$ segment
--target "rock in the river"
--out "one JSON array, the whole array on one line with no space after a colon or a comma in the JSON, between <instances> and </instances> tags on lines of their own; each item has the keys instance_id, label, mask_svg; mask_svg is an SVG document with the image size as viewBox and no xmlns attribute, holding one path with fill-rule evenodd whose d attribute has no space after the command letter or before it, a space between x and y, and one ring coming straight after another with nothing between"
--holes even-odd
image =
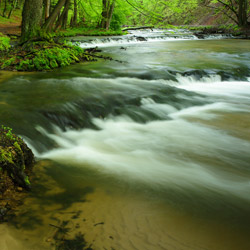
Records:
<instances>
[{"instance_id":1,"label":"rock in the river","mask_svg":"<svg viewBox=\"0 0 250 250\"><path fill-rule=\"evenodd\" d=\"M1 126L0 129L0 221L3 220L8 211L19 203L21 195L21 190L29 190L30 188L29 174L31 173L32 168L34 164L34 156L32 152L21 138L14 134L13 134L11 129L3 126Z\"/></svg>"},{"instance_id":2,"label":"rock in the river","mask_svg":"<svg viewBox=\"0 0 250 250\"><path fill-rule=\"evenodd\" d=\"M135 38L139 41L146 41L148 40L144 37L137 37Z\"/></svg>"}]
</instances>

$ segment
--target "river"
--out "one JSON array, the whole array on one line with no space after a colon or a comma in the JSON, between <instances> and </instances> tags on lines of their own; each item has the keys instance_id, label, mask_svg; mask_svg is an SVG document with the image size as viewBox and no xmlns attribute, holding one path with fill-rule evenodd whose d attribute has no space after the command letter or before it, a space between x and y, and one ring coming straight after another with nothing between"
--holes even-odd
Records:
<instances>
[{"instance_id":1,"label":"river","mask_svg":"<svg viewBox=\"0 0 250 250\"><path fill-rule=\"evenodd\" d=\"M250 249L249 235L250 231L250 44L248 40L223 39L216 37L200 40L189 34L176 34L172 31L167 34L162 31L138 31L124 37L106 38L73 38L83 47L100 47L103 55L113 57L113 61L86 62L53 71L30 74L16 74L0 82L0 120L4 125L12 127L17 134L21 135L33 150L37 159L31 194L17 212L19 216L6 224L0 225L0 250L33 250L60 249L55 238L63 239L83 235L89 249L144 250L246 250ZM56 232L65 226L68 231L60 238ZM84 249L79 246L73 249Z\"/></svg>"}]
</instances>

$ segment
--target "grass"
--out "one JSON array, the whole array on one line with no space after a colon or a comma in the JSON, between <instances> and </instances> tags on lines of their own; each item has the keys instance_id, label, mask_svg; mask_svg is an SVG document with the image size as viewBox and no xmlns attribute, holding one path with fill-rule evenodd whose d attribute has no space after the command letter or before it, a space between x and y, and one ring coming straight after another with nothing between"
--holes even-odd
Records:
<instances>
[{"instance_id":1,"label":"grass","mask_svg":"<svg viewBox=\"0 0 250 250\"><path fill-rule=\"evenodd\" d=\"M127 33L120 31L122 30L109 30L93 28L79 27L77 28L71 28L57 32L56 35L54 32L53 36L67 37L80 36L106 36L123 35Z\"/></svg>"},{"instance_id":2,"label":"grass","mask_svg":"<svg viewBox=\"0 0 250 250\"><path fill-rule=\"evenodd\" d=\"M226 31L230 32L234 31L234 32L239 30L239 27L237 25L229 24L227 25L217 25L219 26L211 25L201 25L197 26L185 25L178 26L178 28L188 29L188 30L192 31L209 30L221 30L226 32Z\"/></svg>"},{"instance_id":3,"label":"grass","mask_svg":"<svg viewBox=\"0 0 250 250\"><path fill-rule=\"evenodd\" d=\"M5 25L17 23L15 24L20 25L21 23L22 14L22 10L21 9L17 9L13 10L12 14L9 20L7 17L3 17L2 15L3 11L2 7L0 10L1 15L0 16L0 25L3 24ZM6 14L8 14L7 12Z\"/></svg>"},{"instance_id":4,"label":"grass","mask_svg":"<svg viewBox=\"0 0 250 250\"><path fill-rule=\"evenodd\" d=\"M6 36L4 36L1 32L0 35L0 53L1 51L5 51L7 50L11 47L10 44L10 38Z\"/></svg>"}]
</instances>

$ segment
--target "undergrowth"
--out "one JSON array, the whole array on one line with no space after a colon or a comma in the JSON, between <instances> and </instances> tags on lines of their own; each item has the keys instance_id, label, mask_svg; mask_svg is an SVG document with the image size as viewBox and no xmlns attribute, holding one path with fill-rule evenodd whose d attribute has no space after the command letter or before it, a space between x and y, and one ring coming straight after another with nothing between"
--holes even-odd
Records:
<instances>
[{"instance_id":1,"label":"undergrowth","mask_svg":"<svg viewBox=\"0 0 250 250\"><path fill-rule=\"evenodd\" d=\"M10 44L10 38L6 36L1 33L0 34L0 53L1 51L5 51L7 50L11 47Z\"/></svg>"},{"instance_id":2,"label":"undergrowth","mask_svg":"<svg viewBox=\"0 0 250 250\"><path fill-rule=\"evenodd\" d=\"M63 37L82 36L108 36L121 35L126 34L120 30L110 30L91 28L81 27L78 28L71 28L66 30L62 30L52 35L57 36Z\"/></svg>"},{"instance_id":3,"label":"undergrowth","mask_svg":"<svg viewBox=\"0 0 250 250\"><path fill-rule=\"evenodd\" d=\"M88 61L93 60L92 56L85 53L83 49L77 46L47 42L34 42L32 43L26 44L21 47L17 47L12 49L9 53L5 55L4 60L0 64L0 68L2 69L22 71L37 71L50 70L55 68L67 66L73 63L84 61Z\"/></svg>"}]
</instances>

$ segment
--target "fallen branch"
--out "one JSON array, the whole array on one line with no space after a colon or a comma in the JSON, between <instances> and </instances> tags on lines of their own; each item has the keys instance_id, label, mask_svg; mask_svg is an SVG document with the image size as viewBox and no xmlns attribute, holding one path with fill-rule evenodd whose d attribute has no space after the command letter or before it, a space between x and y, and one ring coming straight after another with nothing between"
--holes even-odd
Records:
<instances>
[{"instance_id":1,"label":"fallen branch","mask_svg":"<svg viewBox=\"0 0 250 250\"><path fill-rule=\"evenodd\" d=\"M151 30L155 27L153 26L143 26L139 27L134 27L122 29L122 31L133 30L147 29L151 29Z\"/></svg>"},{"instance_id":2,"label":"fallen branch","mask_svg":"<svg viewBox=\"0 0 250 250\"><path fill-rule=\"evenodd\" d=\"M110 57L99 55L95 55L91 53L82 53L83 55L90 56L94 58L100 58L106 60L115 61L120 63L124 63L124 61L117 60Z\"/></svg>"}]
</instances>

